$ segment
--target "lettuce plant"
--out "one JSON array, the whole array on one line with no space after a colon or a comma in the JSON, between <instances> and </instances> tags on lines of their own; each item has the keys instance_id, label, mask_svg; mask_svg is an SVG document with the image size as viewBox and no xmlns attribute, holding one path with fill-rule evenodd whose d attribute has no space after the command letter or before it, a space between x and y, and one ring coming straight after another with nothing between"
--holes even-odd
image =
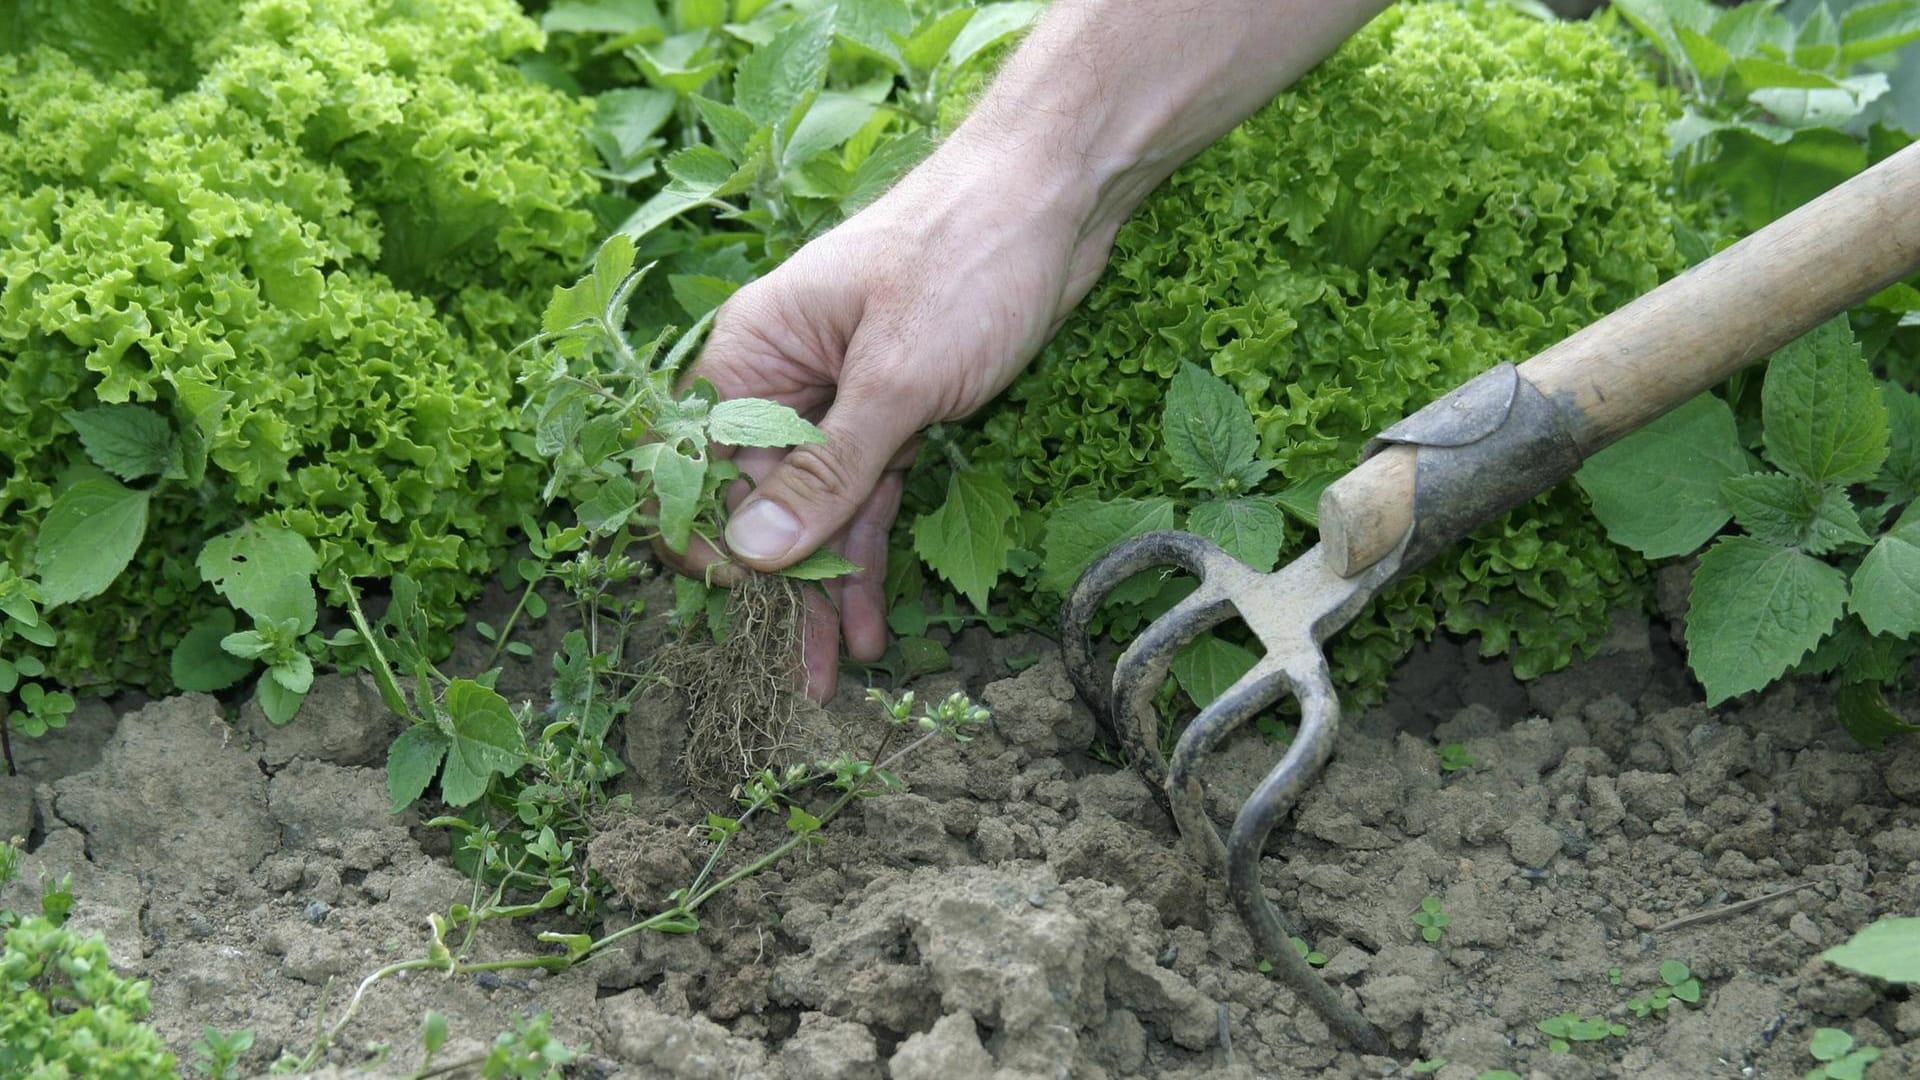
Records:
<instances>
[{"instance_id":1,"label":"lettuce plant","mask_svg":"<svg viewBox=\"0 0 1920 1080\"><path fill-rule=\"evenodd\" d=\"M344 577L413 574L434 623L445 625L506 551L508 525L537 492L536 470L518 442L508 347L535 329L539 302L586 258L594 237L585 105L529 79L509 62L543 38L510 0L448 0L434 4L285 0L29 0L4 6L0 51L0 458L0 558L44 587L42 611L60 633L45 662L52 678L69 686L167 685L166 649L207 619L216 602L195 564L206 539L250 521L304 536L335 603ZM64 578L61 536L106 538L115 560ZM135 468L117 469L86 443L89 422L132 449Z\"/></svg>"},{"instance_id":2,"label":"lettuce plant","mask_svg":"<svg viewBox=\"0 0 1920 1080\"><path fill-rule=\"evenodd\" d=\"M1536 21L1501 5L1397 5L1317 70L1181 170L1121 228L1106 276L1026 375L958 437L959 457L1003 487L1010 508L982 526L1009 538L969 580L986 577L1015 608L1044 620L1097 543L1068 558L1049 548L1049 525L1071 500L1177 499L1188 480L1171 452L1184 415L1168 395L1187 363L1223 379L1251 414L1262 492L1304 511L1323 482L1351 466L1370 435L1493 363L1524 358L1652 287L1678 267L1663 138L1668 103L1659 87L1596 27ZM1423 575L1398 587L1342 637L1335 657L1348 682L1377 686L1413 636L1438 627L1479 635L1487 653L1509 653L1522 673L1553 669L1605 630L1607 608L1634 597L1636 558L1607 542L1575 492L1560 490L1488 527ZM940 514L946 462L931 463L914 486L921 514ZM1298 555L1312 534L1290 529L1274 557ZM1112 612L1111 627L1125 633L1152 605ZM940 551L921 552L951 582L960 568Z\"/></svg>"}]
</instances>

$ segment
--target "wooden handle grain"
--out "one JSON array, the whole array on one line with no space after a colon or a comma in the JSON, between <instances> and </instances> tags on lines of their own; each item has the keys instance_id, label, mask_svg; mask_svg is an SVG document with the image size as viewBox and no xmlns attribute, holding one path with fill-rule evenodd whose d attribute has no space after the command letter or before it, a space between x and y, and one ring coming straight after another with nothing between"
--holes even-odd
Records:
<instances>
[{"instance_id":1,"label":"wooden handle grain","mask_svg":"<svg viewBox=\"0 0 1920 1080\"><path fill-rule=\"evenodd\" d=\"M1549 398L1561 403L1582 456L1591 455L1920 267L1920 143L1916 143L1528 360L1519 372ZM1344 576L1361 572L1394 549L1414 523L1414 447L1394 445L1358 466L1324 491L1319 507L1321 538L1331 565Z\"/></svg>"}]
</instances>

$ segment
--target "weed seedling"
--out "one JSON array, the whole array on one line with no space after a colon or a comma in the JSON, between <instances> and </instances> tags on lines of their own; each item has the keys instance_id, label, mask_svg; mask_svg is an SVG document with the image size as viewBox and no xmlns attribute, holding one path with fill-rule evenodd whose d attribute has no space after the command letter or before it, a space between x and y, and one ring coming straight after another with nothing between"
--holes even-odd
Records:
<instances>
[{"instance_id":1,"label":"weed seedling","mask_svg":"<svg viewBox=\"0 0 1920 1080\"><path fill-rule=\"evenodd\" d=\"M1697 977L1693 976L1687 964L1677 960L1669 960L1662 963L1659 972L1663 985L1646 994L1629 999L1626 1004L1638 1017L1644 1018L1656 1012L1664 1012L1674 999L1693 1005L1698 1002L1701 992L1701 985Z\"/></svg>"},{"instance_id":2,"label":"weed seedling","mask_svg":"<svg viewBox=\"0 0 1920 1080\"><path fill-rule=\"evenodd\" d=\"M210 1080L223 1080L238 1075L237 1065L252 1046L256 1037L251 1029L241 1029L229 1034L223 1034L216 1027L204 1026L201 1037L192 1044L196 1068Z\"/></svg>"},{"instance_id":3,"label":"weed seedling","mask_svg":"<svg viewBox=\"0 0 1920 1080\"><path fill-rule=\"evenodd\" d=\"M1844 1030L1823 1027L1816 1030L1810 1040L1808 1051L1819 1065L1807 1074L1806 1080L1862 1080L1866 1067L1881 1056L1882 1051L1878 1047L1866 1046L1856 1047L1854 1038Z\"/></svg>"},{"instance_id":4,"label":"weed seedling","mask_svg":"<svg viewBox=\"0 0 1920 1080\"><path fill-rule=\"evenodd\" d=\"M1439 899L1429 895L1423 899L1419 909L1411 915L1411 920L1420 930L1421 938L1430 943L1439 943L1451 921L1451 917L1443 911Z\"/></svg>"},{"instance_id":5,"label":"weed seedling","mask_svg":"<svg viewBox=\"0 0 1920 1080\"><path fill-rule=\"evenodd\" d=\"M1625 1025L1598 1017L1583 1018L1572 1012L1567 1012L1540 1022L1535 1026L1543 1033L1549 1036L1549 1050L1555 1053L1566 1053L1570 1051L1573 1043L1601 1041L1609 1037L1623 1036L1628 1032Z\"/></svg>"},{"instance_id":6,"label":"weed seedling","mask_svg":"<svg viewBox=\"0 0 1920 1080\"><path fill-rule=\"evenodd\" d=\"M1304 938L1296 936L1290 939L1293 947L1299 957L1315 968L1324 966L1329 959L1325 954L1311 948ZM1261 959L1256 966L1257 970L1263 974L1270 974L1274 968L1269 960Z\"/></svg>"},{"instance_id":7,"label":"weed seedling","mask_svg":"<svg viewBox=\"0 0 1920 1080\"><path fill-rule=\"evenodd\" d=\"M1443 772L1450 773L1461 771L1474 766L1478 762L1467 750L1463 742L1451 742L1440 745L1437 749L1439 767Z\"/></svg>"}]
</instances>

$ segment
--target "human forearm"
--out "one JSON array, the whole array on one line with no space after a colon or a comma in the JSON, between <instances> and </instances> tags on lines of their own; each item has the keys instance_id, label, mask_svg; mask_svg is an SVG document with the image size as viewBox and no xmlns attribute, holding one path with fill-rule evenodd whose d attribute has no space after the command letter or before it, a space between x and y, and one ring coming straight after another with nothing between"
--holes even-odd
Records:
<instances>
[{"instance_id":1,"label":"human forearm","mask_svg":"<svg viewBox=\"0 0 1920 1080\"><path fill-rule=\"evenodd\" d=\"M1391 0L1057 0L943 150L942 168L965 169L971 161L990 162L1012 197L1046 212L1073 214L1091 233L1110 230L1176 168L1308 71Z\"/></svg>"}]
</instances>

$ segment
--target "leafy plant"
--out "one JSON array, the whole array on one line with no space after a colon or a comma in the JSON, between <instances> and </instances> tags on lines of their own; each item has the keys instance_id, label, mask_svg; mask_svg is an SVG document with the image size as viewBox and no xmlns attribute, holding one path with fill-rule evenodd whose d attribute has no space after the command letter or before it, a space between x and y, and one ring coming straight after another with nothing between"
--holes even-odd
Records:
<instances>
[{"instance_id":1,"label":"leafy plant","mask_svg":"<svg viewBox=\"0 0 1920 1080\"><path fill-rule=\"evenodd\" d=\"M420 6L349 0L274 8L225 0L83 5L86 17L32 17L0 55L0 382L0 459L0 558L37 583L59 633L33 651L63 688L168 687L167 649L196 629L207 658L222 635L206 630L220 604L195 567L208 539L245 522L293 531L312 544L322 583L407 573L420 584L423 608L439 633L506 554L510 524L534 493L530 466L517 447L506 348L532 330L538 299L589 254L594 224L585 202L600 186L580 129L586 107L525 78L509 60L540 45L540 31L508 0L456 0ZM299 665L287 652L262 684L283 689Z\"/></svg>"},{"instance_id":2,"label":"leafy plant","mask_svg":"<svg viewBox=\"0 0 1920 1080\"><path fill-rule=\"evenodd\" d=\"M1659 976L1664 985L1655 988L1647 994L1633 997L1626 1002L1627 1007L1638 1017L1644 1018L1654 1013L1663 1012L1676 1000L1690 1004L1698 1004L1702 987L1697 977L1693 976L1688 965L1681 961L1669 959L1660 965Z\"/></svg>"},{"instance_id":3,"label":"leafy plant","mask_svg":"<svg viewBox=\"0 0 1920 1080\"><path fill-rule=\"evenodd\" d=\"M211 1080L227 1080L238 1075L236 1068L255 1042L253 1030L243 1029L225 1035L213 1026L205 1026L200 1037L192 1044L195 1069Z\"/></svg>"},{"instance_id":4,"label":"leafy plant","mask_svg":"<svg viewBox=\"0 0 1920 1080\"><path fill-rule=\"evenodd\" d=\"M1857 932L1849 940L1822 953L1822 959L1858 974L1895 983L1920 984L1920 918L1883 918Z\"/></svg>"},{"instance_id":5,"label":"leafy plant","mask_svg":"<svg viewBox=\"0 0 1920 1080\"><path fill-rule=\"evenodd\" d=\"M1411 921L1419 928L1422 939L1430 943L1439 943L1451 921L1451 917L1443 911L1439 899L1429 895L1422 900L1419 909L1410 916Z\"/></svg>"},{"instance_id":6,"label":"leafy plant","mask_svg":"<svg viewBox=\"0 0 1920 1080\"><path fill-rule=\"evenodd\" d=\"M8 562L0 559L0 753L5 759L9 776L16 772L10 734L15 731L31 738L65 726L66 720L76 704L72 696L60 690L50 690L41 680L47 668L39 656L25 649L30 646L51 647L56 639L53 627L42 619L41 594L36 581L19 576ZM10 700L18 700L18 709L10 707Z\"/></svg>"},{"instance_id":7,"label":"leafy plant","mask_svg":"<svg viewBox=\"0 0 1920 1080\"><path fill-rule=\"evenodd\" d=\"M1329 959L1326 955L1311 947L1304 938L1296 936L1289 939L1298 957L1317 968L1326 965ZM1273 966L1270 960L1262 959L1256 963L1256 969L1263 974L1271 974Z\"/></svg>"},{"instance_id":8,"label":"leafy plant","mask_svg":"<svg viewBox=\"0 0 1920 1080\"><path fill-rule=\"evenodd\" d=\"M1436 749L1439 767L1443 772L1450 773L1466 770L1477 764L1477 760L1468 752L1464 743L1450 742L1439 745Z\"/></svg>"},{"instance_id":9,"label":"leafy plant","mask_svg":"<svg viewBox=\"0 0 1920 1080\"><path fill-rule=\"evenodd\" d=\"M123 978L112 969L102 935L83 936L64 925L74 900L67 879L44 883L40 914L28 916L0 909L0 929L4 929L4 949L0 951L0 1075L31 1077L83 1076L117 1080L163 1080L177 1076L175 1058L159 1035L143 1022L150 1010L147 983ZM18 850L12 843L0 842L0 888L17 875Z\"/></svg>"},{"instance_id":10,"label":"leafy plant","mask_svg":"<svg viewBox=\"0 0 1920 1080\"><path fill-rule=\"evenodd\" d=\"M1393 6L1307 78L1175 174L1119 232L1108 272L1027 373L959 435L960 457L922 455L906 504L922 520L947 521L953 507L994 502L1017 513L969 515L979 538L919 543L931 526L909 525L896 544L920 551L963 597L999 597L1016 613L1051 622L1061 593L1105 542L1179 522L1183 505L1210 504L1198 523L1272 563L1300 553L1310 533L1291 525L1273 550L1274 506L1308 517L1324 482L1350 466L1367 437L1498 359L1521 359L1650 288L1682 263L1672 238L1661 90L1595 27L1541 22L1497 5ZM1482 533L1442 565L1392 591L1336 644L1333 658L1344 683L1378 689L1391 662L1438 625L1479 636L1488 653L1512 653L1523 673L1553 669L1606 629L1606 611L1636 590L1634 558L1608 544L1573 495L1544 499ZM1251 417L1251 442L1168 400L1192 364L1220 378ZM1179 585L1153 577L1128 588L1096 627L1124 637L1178 594ZM1209 452L1245 447L1231 462L1184 459L1199 434ZM1006 556L961 560L958 549Z\"/></svg>"},{"instance_id":11,"label":"leafy plant","mask_svg":"<svg viewBox=\"0 0 1920 1080\"><path fill-rule=\"evenodd\" d=\"M1879 692L1919 650L1911 639L1920 631L1920 524L1904 474L1920 461L1920 396L1874 379L1843 316L1780 350L1769 362L1761 393L1762 449L1771 469L1758 469L1740 439L1734 412L1723 399L1705 394L1591 459L1577 476L1612 538L1654 558L1687 553L1708 540L1691 588L1687 621L1688 662L1713 704L1763 687L1791 671L1835 674L1842 684L1841 719L1863 740L1875 742L1909 727L1890 714ZM1712 540L1731 519L1742 532Z\"/></svg>"},{"instance_id":12,"label":"leafy plant","mask_svg":"<svg viewBox=\"0 0 1920 1080\"><path fill-rule=\"evenodd\" d=\"M389 964L364 977L338 1016L323 1027L307 1053L285 1059L292 1072L313 1069L356 1015L367 993L378 983L407 971L431 970L453 975L519 969L561 970L608 953L627 938L644 932L693 933L700 929L699 910L713 898L808 845L822 841L822 832L857 800L905 789L895 770L900 763L934 740L969 743L973 730L990 719L987 710L957 692L915 714L912 691L895 698L875 689L868 697L883 709L889 728L873 754L865 759L847 751L832 759L761 772L740 786L738 816L707 815L708 858L690 883L670 894L666 908L598 938L587 932L544 931L537 937L562 951L536 956L480 961L469 958L479 931L488 922L525 917L559 909L576 890L572 880L550 869L557 860L539 849L554 842L550 834L533 845L502 844L502 833L489 823L445 816L430 823L457 831L475 874L470 898L428 918L430 937L426 955ZM784 815L785 838L736 867L724 865L736 842L755 822L769 815ZM496 1053L506 1048L502 1069L535 1061L545 1042L515 1051L511 1041L496 1044ZM813 792L834 793L816 812L806 808L804 797ZM429 1058L444 1041L431 1027L422 1033ZM509 902L508 892L527 892L527 902ZM896 748L891 744L901 732L910 740ZM508 1071L500 1076L545 1075Z\"/></svg>"},{"instance_id":13,"label":"leafy plant","mask_svg":"<svg viewBox=\"0 0 1920 1080\"><path fill-rule=\"evenodd\" d=\"M1627 1032L1626 1025L1599 1018L1583 1018L1572 1012L1566 1012L1537 1023L1536 1029L1549 1036L1549 1050L1554 1053L1568 1053L1574 1043L1600 1041L1610 1037L1624 1036Z\"/></svg>"},{"instance_id":14,"label":"leafy plant","mask_svg":"<svg viewBox=\"0 0 1920 1080\"><path fill-rule=\"evenodd\" d=\"M1808 1052L1819 1065L1807 1074L1807 1080L1862 1080L1867 1067L1881 1056L1881 1049L1870 1046L1856 1046L1854 1037L1843 1030L1823 1027L1815 1030L1809 1041Z\"/></svg>"}]
</instances>

